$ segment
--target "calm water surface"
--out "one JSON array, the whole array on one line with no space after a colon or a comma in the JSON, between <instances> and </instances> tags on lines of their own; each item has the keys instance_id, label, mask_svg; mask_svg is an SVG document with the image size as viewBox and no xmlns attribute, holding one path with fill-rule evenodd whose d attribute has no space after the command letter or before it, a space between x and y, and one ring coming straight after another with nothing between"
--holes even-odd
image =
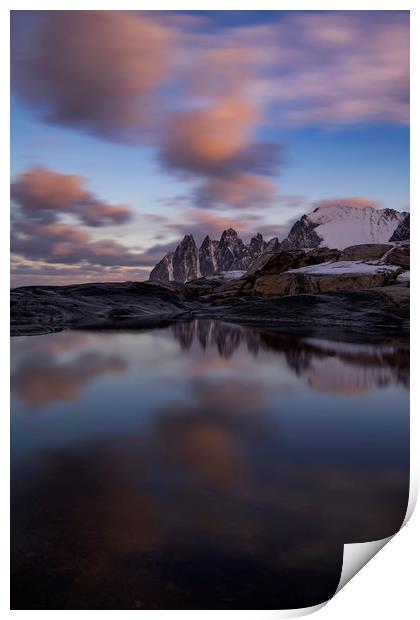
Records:
<instances>
[{"instance_id":1,"label":"calm water surface","mask_svg":"<svg viewBox=\"0 0 420 620\"><path fill-rule=\"evenodd\" d=\"M65 332L44 336L13 338L12 346L12 608L19 609L229 609L277 609L313 605L332 597L340 578L344 543L376 540L395 533L405 517L409 483L408 345L394 341L366 345L293 337L273 331L242 328L224 323L200 320L146 332Z\"/></svg>"}]
</instances>

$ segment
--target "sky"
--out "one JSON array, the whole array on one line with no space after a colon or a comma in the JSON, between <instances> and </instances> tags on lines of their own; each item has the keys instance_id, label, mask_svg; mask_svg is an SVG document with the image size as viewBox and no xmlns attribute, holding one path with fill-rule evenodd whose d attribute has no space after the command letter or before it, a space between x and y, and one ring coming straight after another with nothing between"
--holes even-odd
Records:
<instances>
[{"instance_id":1,"label":"sky","mask_svg":"<svg viewBox=\"0 0 420 620\"><path fill-rule=\"evenodd\" d=\"M234 227L245 241L257 233L284 238L293 222L325 199L345 200L350 204L409 210L409 12L201 11L190 12L114 11L16 11L12 12L11 151L12 171L11 194L12 285L131 280L145 280L151 268L187 234L193 234L198 245L206 234L218 239L225 228Z\"/></svg>"}]
</instances>

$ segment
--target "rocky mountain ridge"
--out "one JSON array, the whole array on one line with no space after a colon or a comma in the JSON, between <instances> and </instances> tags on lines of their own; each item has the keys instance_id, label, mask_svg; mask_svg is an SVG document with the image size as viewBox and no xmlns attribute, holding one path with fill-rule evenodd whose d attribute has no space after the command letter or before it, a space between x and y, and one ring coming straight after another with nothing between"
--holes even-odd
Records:
<instances>
[{"instance_id":1,"label":"rocky mountain ridge","mask_svg":"<svg viewBox=\"0 0 420 620\"><path fill-rule=\"evenodd\" d=\"M253 237L248 245L245 244L234 229L230 228L222 233L220 240L213 240L207 235L199 248L198 248L192 235L186 235L174 251L165 255L152 271L148 280L162 282L169 282L173 281L182 283L225 271L247 271L255 259L268 251L277 251L280 246L277 236L266 243L260 233Z\"/></svg>"},{"instance_id":2,"label":"rocky mountain ridge","mask_svg":"<svg viewBox=\"0 0 420 620\"><path fill-rule=\"evenodd\" d=\"M248 245L243 242L236 231L231 228L224 231L220 240L213 240L207 235L198 249L192 235L186 235L174 252L169 253L155 266L150 275L150 280L160 282L179 282L183 283L227 271L247 271L255 265L267 254L285 251L306 250L321 247L334 248L340 250L353 245L376 244L408 240L410 236L410 213L397 211L393 209L377 209L373 207L358 207L342 205L318 207L310 213L301 217L292 227L287 238L280 242L276 236L266 243L260 233L253 237Z\"/></svg>"}]
</instances>

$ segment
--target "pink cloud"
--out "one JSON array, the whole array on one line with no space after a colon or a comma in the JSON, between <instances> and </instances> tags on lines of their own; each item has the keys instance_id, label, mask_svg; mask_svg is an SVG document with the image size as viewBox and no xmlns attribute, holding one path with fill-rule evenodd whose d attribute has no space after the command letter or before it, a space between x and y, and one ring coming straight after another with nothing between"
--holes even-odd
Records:
<instances>
[{"instance_id":1,"label":"pink cloud","mask_svg":"<svg viewBox=\"0 0 420 620\"><path fill-rule=\"evenodd\" d=\"M224 178L210 178L204 182L199 187L196 194L197 204L207 207L228 204L233 207L238 208L252 208L256 206L265 206L271 204L275 198L275 186L273 182L261 176L247 173L238 173Z\"/></svg>"},{"instance_id":2,"label":"pink cloud","mask_svg":"<svg viewBox=\"0 0 420 620\"><path fill-rule=\"evenodd\" d=\"M268 185L280 162L277 144L261 143L256 137L263 127L348 124L371 122L407 123L409 111L409 12L291 12L270 23L214 29L210 18L194 18L175 13L115 11L39 11L37 24L15 36L13 59L13 85L18 94L49 122L78 128L101 137L153 145L167 171L195 182L194 195L197 206L240 205L267 206L272 201ZM126 217L115 205L113 215L93 199L84 216L88 226L108 218ZM80 188L77 181L68 179L63 189L65 201L69 192L76 200ZM253 182L243 184L241 191L236 181L246 176Z\"/></svg>"},{"instance_id":3,"label":"pink cloud","mask_svg":"<svg viewBox=\"0 0 420 620\"><path fill-rule=\"evenodd\" d=\"M168 76L173 42L176 35L176 30L143 12L121 11L43 11L38 14L38 25L28 34L26 30L16 41L12 78L14 87L21 97L37 109L46 120L63 125L80 127L92 134L112 138L139 139L150 125L154 107L153 99L154 91Z\"/></svg>"},{"instance_id":4,"label":"pink cloud","mask_svg":"<svg viewBox=\"0 0 420 620\"><path fill-rule=\"evenodd\" d=\"M369 207L378 208L382 205L380 202L372 198L362 197L357 196L355 197L334 198L319 200L312 204L314 208L318 207L343 206L349 206L358 208L362 208Z\"/></svg>"},{"instance_id":5,"label":"pink cloud","mask_svg":"<svg viewBox=\"0 0 420 620\"><path fill-rule=\"evenodd\" d=\"M34 167L24 172L12 183L11 190L12 199L16 201L24 215L30 218L46 222L54 222L62 214L72 215L88 226L102 226L110 224L120 224L129 220L131 215L130 209L123 205L110 204L100 200L91 192L85 188L86 180L80 176L53 171L42 167Z\"/></svg>"}]
</instances>

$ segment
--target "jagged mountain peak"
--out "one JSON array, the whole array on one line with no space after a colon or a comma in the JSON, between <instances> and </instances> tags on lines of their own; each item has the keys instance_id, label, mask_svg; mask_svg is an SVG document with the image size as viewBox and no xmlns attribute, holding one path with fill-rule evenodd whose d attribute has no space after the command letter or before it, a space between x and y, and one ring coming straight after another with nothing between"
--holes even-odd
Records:
<instances>
[{"instance_id":1,"label":"jagged mountain peak","mask_svg":"<svg viewBox=\"0 0 420 620\"><path fill-rule=\"evenodd\" d=\"M224 230L221 236L220 242L221 241L222 242L228 239L234 238L232 239L234 239L238 238L238 234L237 231L232 228L227 228L229 229Z\"/></svg>"},{"instance_id":2,"label":"jagged mountain peak","mask_svg":"<svg viewBox=\"0 0 420 620\"><path fill-rule=\"evenodd\" d=\"M186 235L173 253L165 256L152 271L150 275L150 280L167 281L178 281L183 282L203 276L211 275L225 271L243 271L247 270L255 258L263 253L266 245L260 233L253 238L249 246L245 245L235 229L229 228L223 231L220 240L212 240L207 234L198 250L192 235Z\"/></svg>"},{"instance_id":3,"label":"jagged mountain peak","mask_svg":"<svg viewBox=\"0 0 420 620\"><path fill-rule=\"evenodd\" d=\"M186 235L173 254L167 254L151 272L150 279L161 281L186 281L226 271L237 271L248 270L255 260L266 253L322 247L341 249L349 246L370 243L385 243L409 239L409 214L391 209L379 209L371 205L353 206L340 201L336 204L330 202L326 205L320 205L310 213L304 215L293 225L287 238L280 243L277 237L273 237L269 242L265 242L261 233L256 233L247 246L232 227L224 230L219 241L213 240L207 235L198 250L193 235Z\"/></svg>"},{"instance_id":4,"label":"jagged mountain peak","mask_svg":"<svg viewBox=\"0 0 420 620\"><path fill-rule=\"evenodd\" d=\"M191 245L195 247L197 247L195 241L195 240L192 234L186 234L178 246L179 247Z\"/></svg>"}]
</instances>

